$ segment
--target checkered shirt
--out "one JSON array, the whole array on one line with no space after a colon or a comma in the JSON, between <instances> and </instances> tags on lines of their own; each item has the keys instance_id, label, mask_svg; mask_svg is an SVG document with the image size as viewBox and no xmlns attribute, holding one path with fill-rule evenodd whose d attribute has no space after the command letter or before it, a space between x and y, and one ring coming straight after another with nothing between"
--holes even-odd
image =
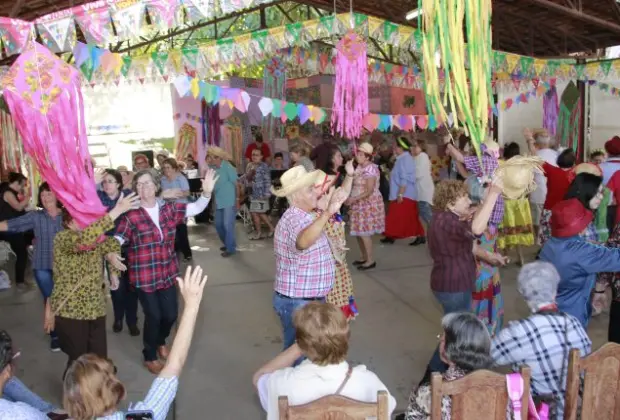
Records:
<instances>
[{"instance_id":1,"label":"checkered shirt","mask_svg":"<svg viewBox=\"0 0 620 420\"><path fill-rule=\"evenodd\" d=\"M35 210L27 212L25 215L19 217L7 220L8 232L26 232L32 230L35 238L34 245L33 269L44 270L53 270L53 247L54 239L57 233L63 230L61 214L52 218L46 210Z\"/></svg>"},{"instance_id":2,"label":"checkered shirt","mask_svg":"<svg viewBox=\"0 0 620 420\"><path fill-rule=\"evenodd\" d=\"M159 214L159 222L163 234L163 238L146 210L142 208L132 210L122 216L115 234L127 247L128 257L128 270L130 283L136 287L148 293L167 288L173 286L176 278L179 274L178 264L174 248L176 230L176 226L185 220L187 204L169 202L160 205Z\"/></svg>"},{"instance_id":3,"label":"checkered shirt","mask_svg":"<svg viewBox=\"0 0 620 420\"><path fill-rule=\"evenodd\" d=\"M477 177L492 176L499 166L498 160L493 157L483 153L482 158L482 167L479 158L476 156L464 156L464 165L469 172L476 175ZM497 200L488 223L498 226L502 223L504 212L504 200L501 194Z\"/></svg>"},{"instance_id":4,"label":"checkered shirt","mask_svg":"<svg viewBox=\"0 0 620 420\"><path fill-rule=\"evenodd\" d=\"M125 420L126 414L139 412L152 411L154 420L166 420L169 409L176 395L178 387L178 377L167 378L157 377L153 382L144 400L144 401L129 405L129 410L125 413L120 411L105 417L98 417L97 420Z\"/></svg>"},{"instance_id":5,"label":"checkered shirt","mask_svg":"<svg viewBox=\"0 0 620 420\"><path fill-rule=\"evenodd\" d=\"M491 354L495 362L499 365L511 365L515 372L519 366L526 365L530 367L532 376L531 381L532 395L537 396L552 394L558 399L558 420L563 418L564 397L566 388L566 378L568 370L568 356L571 349L578 349L583 357L591 352L591 342L580 322L571 315L559 313L550 314L535 314L523 320L512 322L495 336L492 343Z\"/></svg>"},{"instance_id":6,"label":"checkered shirt","mask_svg":"<svg viewBox=\"0 0 620 420\"><path fill-rule=\"evenodd\" d=\"M274 248L276 260L276 270L275 291L283 295L294 298L306 298L325 297L332 288L335 274L335 263L327 237L324 232L313 245L302 251L296 249L296 242L299 235L303 230L313 223L315 219L313 215L293 206L291 206L283 215L276 227L274 242Z\"/></svg>"}]
</instances>

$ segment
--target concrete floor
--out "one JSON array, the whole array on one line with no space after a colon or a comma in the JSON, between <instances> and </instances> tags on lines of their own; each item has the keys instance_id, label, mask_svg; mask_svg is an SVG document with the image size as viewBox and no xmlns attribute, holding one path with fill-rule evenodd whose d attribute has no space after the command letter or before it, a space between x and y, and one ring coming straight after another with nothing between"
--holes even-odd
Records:
<instances>
[{"instance_id":1,"label":"concrete floor","mask_svg":"<svg viewBox=\"0 0 620 420\"><path fill-rule=\"evenodd\" d=\"M280 326L271 304L275 266L271 241L248 241L243 227L238 225L239 253L234 258L224 259L219 256L220 243L212 226L190 226L195 263L203 266L209 278L189 357L181 381L176 403L176 419L216 418L261 419L263 414L251 383L252 373L281 350L281 335ZM354 288L361 316L353 323L350 361L366 365L380 377L397 400L399 409L405 408L411 385L419 381L437 341L436 337L440 330L440 310L429 289L430 260L426 247L408 247L405 240L390 246L379 245L378 239L375 243L378 265L377 269L363 273L353 270ZM43 310L39 290L35 287L30 291L21 293L11 290L0 293L0 329L8 330L22 354L18 362L18 376L35 391L52 402L60 403L62 390L60 378L67 358L63 353L51 353L48 349L48 340L42 331ZM109 355L118 367L119 376L128 389L128 401L138 401L145 395L153 378L142 366L141 351L141 338L130 337L126 330L119 334L111 333L112 309L108 306L108 339ZM502 281L507 321L525 316L529 313L516 290L515 283L518 267L513 264L502 271ZM604 314L592 320L589 331L596 348L605 341L608 317ZM351 239L349 261L357 259L358 251L355 242Z\"/></svg>"}]
</instances>

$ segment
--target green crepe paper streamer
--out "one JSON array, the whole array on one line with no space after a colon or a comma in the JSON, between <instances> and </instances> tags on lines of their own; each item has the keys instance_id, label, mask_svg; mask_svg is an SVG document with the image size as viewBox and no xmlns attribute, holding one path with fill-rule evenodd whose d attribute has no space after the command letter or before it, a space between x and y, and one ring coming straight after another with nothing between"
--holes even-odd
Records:
<instances>
[{"instance_id":1,"label":"green crepe paper streamer","mask_svg":"<svg viewBox=\"0 0 620 420\"><path fill-rule=\"evenodd\" d=\"M612 61L611 60L608 60L600 62L600 67L603 72L605 76L608 76L612 63Z\"/></svg>"},{"instance_id":2,"label":"green crepe paper streamer","mask_svg":"<svg viewBox=\"0 0 620 420\"><path fill-rule=\"evenodd\" d=\"M413 37L415 41L416 50L420 50L422 45L422 40L423 36L420 30L415 30L413 36Z\"/></svg>"},{"instance_id":3,"label":"green crepe paper streamer","mask_svg":"<svg viewBox=\"0 0 620 420\"><path fill-rule=\"evenodd\" d=\"M384 25L383 26L384 28L383 33L384 41L389 41L394 33L398 30L398 25L395 24L391 22L385 21Z\"/></svg>"},{"instance_id":4,"label":"green crepe paper streamer","mask_svg":"<svg viewBox=\"0 0 620 420\"><path fill-rule=\"evenodd\" d=\"M524 75L529 75L534 61L534 59L530 57L521 57L520 59L520 63L522 71Z\"/></svg>"},{"instance_id":5,"label":"green crepe paper streamer","mask_svg":"<svg viewBox=\"0 0 620 420\"><path fill-rule=\"evenodd\" d=\"M287 116L289 120L293 120L297 115L297 105L294 103L290 103L289 101L284 107L284 112L286 116Z\"/></svg>"},{"instance_id":6,"label":"green crepe paper streamer","mask_svg":"<svg viewBox=\"0 0 620 420\"><path fill-rule=\"evenodd\" d=\"M276 99L272 99L273 105L272 115L276 118L280 118L282 114L281 115L282 109L282 105L281 100Z\"/></svg>"},{"instance_id":7,"label":"green crepe paper streamer","mask_svg":"<svg viewBox=\"0 0 620 420\"><path fill-rule=\"evenodd\" d=\"M549 76L554 77L558 70L560 65L559 62L558 62L554 60L551 60L547 62L547 66L548 73L547 73Z\"/></svg>"},{"instance_id":8,"label":"green crepe paper streamer","mask_svg":"<svg viewBox=\"0 0 620 420\"><path fill-rule=\"evenodd\" d=\"M131 66L132 61L132 57L130 56L124 56L122 57L123 63L121 68L121 72L124 77L126 77L128 73Z\"/></svg>"},{"instance_id":9,"label":"green crepe paper streamer","mask_svg":"<svg viewBox=\"0 0 620 420\"><path fill-rule=\"evenodd\" d=\"M288 24L285 26L286 30L291 36L293 38L293 42L296 43L300 41L300 35L303 28L303 26L301 22L297 22L297 23Z\"/></svg>"},{"instance_id":10,"label":"green crepe paper streamer","mask_svg":"<svg viewBox=\"0 0 620 420\"><path fill-rule=\"evenodd\" d=\"M93 74L94 70L92 65L92 61L89 59L80 66L80 69L85 77L86 77L88 81L91 81Z\"/></svg>"},{"instance_id":11,"label":"green crepe paper streamer","mask_svg":"<svg viewBox=\"0 0 620 420\"><path fill-rule=\"evenodd\" d=\"M268 30L261 30L259 31L254 32L251 34L251 38L257 42L262 52L265 48L265 45L268 34Z\"/></svg>"},{"instance_id":12,"label":"green crepe paper streamer","mask_svg":"<svg viewBox=\"0 0 620 420\"><path fill-rule=\"evenodd\" d=\"M193 68L196 68L198 59L199 51L197 48L190 48L186 49L182 49L182 54Z\"/></svg>"},{"instance_id":13,"label":"green crepe paper streamer","mask_svg":"<svg viewBox=\"0 0 620 420\"><path fill-rule=\"evenodd\" d=\"M319 116L318 120L315 119L315 124L318 125L322 124L325 120L327 115L325 110L322 108L320 108L321 113Z\"/></svg>"},{"instance_id":14,"label":"green crepe paper streamer","mask_svg":"<svg viewBox=\"0 0 620 420\"><path fill-rule=\"evenodd\" d=\"M153 61L162 76L164 74L165 66L168 60L168 56L169 56L168 52L153 52L151 55Z\"/></svg>"},{"instance_id":15,"label":"green crepe paper streamer","mask_svg":"<svg viewBox=\"0 0 620 420\"><path fill-rule=\"evenodd\" d=\"M497 71L501 70L504 66L506 62L506 54L502 52L498 51L494 51L493 60L494 66L494 70Z\"/></svg>"}]
</instances>

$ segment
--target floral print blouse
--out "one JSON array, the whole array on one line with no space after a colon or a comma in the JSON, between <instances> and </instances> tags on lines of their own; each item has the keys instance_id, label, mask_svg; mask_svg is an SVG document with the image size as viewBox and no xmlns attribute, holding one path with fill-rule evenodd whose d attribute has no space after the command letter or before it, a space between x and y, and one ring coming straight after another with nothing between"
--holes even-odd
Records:
<instances>
[{"instance_id":1,"label":"floral print blouse","mask_svg":"<svg viewBox=\"0 0 620 420\"><path fill-rule=\"evenodd\" d=\"M431 413L431 388L430 383L421 385L418 389L414 388L410 394L408 407L405 413L405 420L429 420ZM443 381L450 381L458 379L465 376L467 372L455 366L449 368L443 375ZM441 420L451 420L451 398L445 395L442 400L441 415Z\"/></svg>"},{"instance_id":2,"label":"floral print blouse","mask_svg":"<svg viewBox=\"0 0 620 420\"><path fill-rule=\"evenodd\" d=\"M76 320L94 320L106 315L106 305L103 284L103 257L110 252L120 253L120 243L114 237L104 236L105 232L114 228L114 224L111 218L107 215L81 231L63 230L56 234L54 241L54 260L53 264L54 286L51 298L51 306L56 315L65 318ZM118 275L118 271L110 266L111 273ZM65 304L57 311L66 299Z\"/></svg>"}]
</instances>

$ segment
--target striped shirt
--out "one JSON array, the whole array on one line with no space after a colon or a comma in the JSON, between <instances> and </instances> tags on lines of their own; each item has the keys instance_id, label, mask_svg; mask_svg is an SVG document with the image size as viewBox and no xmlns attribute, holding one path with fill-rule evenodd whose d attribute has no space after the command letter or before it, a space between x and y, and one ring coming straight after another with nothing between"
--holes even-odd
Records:
<instances>
[{"instance_id":1,"label":"striped shirt","mask_svg":"<svg viewBox=\"0 0 620 420\"><path fill-rule=\"evenodd\" d=\"M297 239L301 232L313 223L315 219L313 215L293 206L291 206L283 215L276 227L274 239L274 249L276 260L276 270L275 291L283 295L294 298L313 298L326 296L332 288L335 274L335 263L327 237L324 232L312 246L304 250L298 250L296 246Z\"/></svg>"},{"instance_id":2,"label":"striped shirt","mask_svg":"<svg viewBox=\"0 0 620 420\"><path fill-rule=\"evenodd\" d=\"M46 210L41 209L28 212L24 215L16 218L7 220L8 228L7 232L26 232L32 230L35 237L33 263L33 269L40 270L53 270L53 245L56 234L63 229L62 224L62 217L60 214L53 219Z\"/></svg>"},{"instance_id":3,"label":"striped shirt","mask_svg":"<svg viewBox=\"0 0 620 420\"><path fill-rule=\"evenodd\" d=\"M153 420L166 420L169 409L176 396L178 385L178 377L169 378L157 377L153 382L144 400L134 404L130 404L127 412L117 412L108 416L102 417L97 417L97 420L125 420L127 414L142 412L153 412Z\"/></svg>"},{"instance_id":4,"label":"striped shirt","mask_svg":"<svg viewBox=\"0 0 620 420\"><path fill-rule=\"evenodd\" d=\"M471 222L460 221L457 215L449 211L440 211L433 214L428 234L429 251L433 260L433 266L431 274L431 289L436 292L448 292L455 293L472 291L476 274L476 265L473 254L473 246L474 236L472 232Z\"/></svg>"}]
</instances>

